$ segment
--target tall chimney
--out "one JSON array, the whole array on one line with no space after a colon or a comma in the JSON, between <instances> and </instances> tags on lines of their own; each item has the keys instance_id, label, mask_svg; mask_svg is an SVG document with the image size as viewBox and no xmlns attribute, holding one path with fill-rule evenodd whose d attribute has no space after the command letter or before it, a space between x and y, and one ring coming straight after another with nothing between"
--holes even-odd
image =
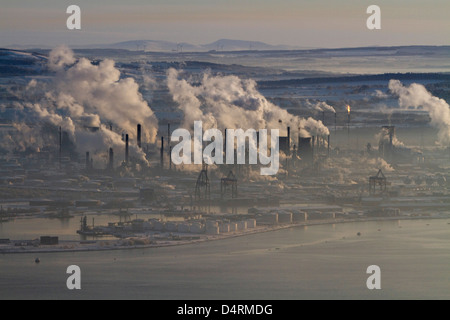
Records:
<instances>
[{"instance_id":1,"label":"tall chimney","mask_svg":"<svg viewBox=\"0 0 450 320\"><path fill-rule=\"evenodd\" d=\"M170 123L168 123L168 146L172 145L171 144L171 134ZM169 147L168 149L170 149Z\"/></svg>"},{"instance_id":2,"label":"tall chimney","mask_svg":"<svg viewBox=\"0 0 450 320\"><path fill-rule=\"evenodd\" d=\"M125 136L125 141L126 145L125 150L125 161L127 165L129 161L129 136L127 133Z\"/></svg>"},{"instance_id":3,"label":"tall chimney","mask_svg":"<svg viewBox=\"0 0 450 320\"><path fill-rule=\"evenodd\" d=\"M113 148L110 148L109 151L109 162L108 169L112 171L114 168L114 155Z\"/></svg>"},{"instance_id":4,"label":"tall chimney","mask_svg":"<svg viewBox=\"0 0 450 320\"><path fill-rule=\"evenodd\" d=\"M335 111L335 129L334 127L335 134L336 136L337 126L337 114Z\"/></svg>"},{"instance_id":5,"label":"tall chimney","mask_svg":"<svg viewBox=\"0 0 450 320\"><path fill-rule=\"evenodd\" d=\"M142 147L141 138L142 132L142 128L141 124L138 124L137 127L137 144L140 149Z\"/></svg>"},{"instance_id":6,"label":"tall chimney","mask_svg":"<svg viewBox=\"0 0 450 320\"><path fill-rule=\"evenodd\" d=\"M62 127L59 127L59 168L61 169L62 152Z\"/></svg>"},{"instance_id":7,"label":"tall chimney","mask_svg":"<svg viewBox=\"0 0 450 320\"><path fill-rule=\"evenodd\" d=\"M169 149L169 170L172 170L172 146L170 146Z\"/></svg>"},{"instance_id":8,"label":"tall chimney","mask_svg":"<svg viewBox=\"0 0 450 320\"><path fill-rule=\"evenodd\" d=\"M290 148L290 141L291 143L290 137L290 133L291 129L289 126L287 129L287 133L288 143L287 141L288 145L289 150Z\"/></svg>"},{"instance_id":9,"label":"tall chimney","mask_svg":"<svg viewBox=\"0 0 450 320\"><path fill-rule=\"evenodd\" d=\"M169 122L168 125L168 137L167 146L169 158L170 168L171 170L171 163L172 159L171 154L172 149L171 142L171 126Z\"/></svg>"},{"instance_id":10,"label":"tall chimney","mask_svg":"<svg viewBox=\"0 0 450 320\"><path fill-rule=\"evenodd\" d=\"M390 127L389 130L389 137L390 147L392 150L393 146L393 140L395 132L395 128L394 127Z\"/></svg>"},{"instance_id":11,"label":"tall chimney","mask_svg":"<svg viewBox=\"0 0 450 320\"><path fill-rule=\"evenodd\" d=\"M327 154L328 152L328 158L330 155L330 135L328 135L328 149Z\"/></svg>"},{"instance_id":12,"label":"tall chimney","mask_svg":"<svg viewBox=\"0 0 450 320\"><path fill-rule=\"evenodd\" d=\"M312 138L312 157L314 163L314 156L315 150L316 138L314 135Z\"/></svg>"},{"instance_id":13,"label":"tall chimney","mask_svg":"<svg viewBox=\"0 0 450 320\"><path fill-rule=\"evenodd\" d=\"M161 160L160 158L161 164L161 168L164 168L164 138L162 135L161 140L161 149L160 154Z\"/></svg>"}]
</instances>

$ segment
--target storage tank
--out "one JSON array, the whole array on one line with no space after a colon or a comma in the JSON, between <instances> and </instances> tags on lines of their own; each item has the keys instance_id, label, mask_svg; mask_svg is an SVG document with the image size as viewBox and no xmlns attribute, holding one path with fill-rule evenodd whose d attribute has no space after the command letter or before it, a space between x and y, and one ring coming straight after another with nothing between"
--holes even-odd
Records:
<instances>
[{"instance_id":1,"label":"storage tank","mask_svg":"<svg viewBox=\"0 0 450 320\"><path fill-rule=\"evenodd\" d=\"M167 222L165 225L165 230L169 232L176 232L177 230L177 223L175 222Z\"/></svg>"},{"instance_id":2,"label":"storage tank","mask_svg":"<svg viewBox=\"0 0 450 320\"><path fill-rule=\"evenodd\" d=\"M240 231L248 230L247 229L247 222L245 221L239 221L237 224L239 232Z\"/></svg>"},{"instance_id":3,"label":"storage tank","mask_svg":"<svg viewBox=\"0 0 450 320\"><path fill-rule=\"evenodd\" d=\"M236 232L237 230L237 223L233 222L232 222L228 225L230 225L230 232Z\"/></svg>"},{"instance_id":4,"label":"storage tank","mask_svg":"<svg viewBox=\"0 0 450 320\"><path fill-rule=\"evenodd\" d=\"M181 233L189 233L190 231L190 224L185 222L181 223L179 223L178 226L178 232Z\"/></svg>"},{"instance_id":5,"label":"storage tank","mask_svg":"<svg viewBox=\"0 0 450 320\"><path fill-rule=\"evenodd\" d=\"M266 224L264 225L271 224L269 225L277 224L278 222L278 213L266 213L268 214L263 214L257 217L256 219L258 224Z\"/></svg>"},{"instance_id":6,"label":"storage tank","mask_svg":"<svg viewBox=\"0 0 450 320\"><path fill-rule=\"evenodd\" d=\"M164 222L160 221L153 221L153 230L158 231L163 231L165 229L165 225Z\"/></svg>"},{"instance_id":7,"label":"storage tank","mask_svg":"<svg viewBox=\"0 0 450 320\"><path fill-rule=\"evenodd\" d=\"M256 228L256 219L249 219L245 222L247 222L247 228L250 229Z\"/></svg>"},{"instance_id":8,"label":"storage tank","mask_svg":"<svg viewBox=\"0 0 450 320\"><path fill-rule=\"evenodd\" d=\"M159 221L159 220L152 218L153 219L148 219L149 228L150 230L154 230L154 223L158 221Z\"/></svg>"},{"instance_id":9,"label":"storage tank","mask_svg":"<svg viewBox=\"0 0 450 320\"><path fill-rule=\"evenodd\" d=\"M281 223L292 223L292 213L288 212L283 212L283 211L278 213L278 222Z\"/></svg>"},{"instance_id":10,"label":"storage tank","mask_svg":"<svg viewBox=\"0 0 450 320\"><path fill-rule=\"evenodd\" d=\"M319 220L326 219L326 216L319 211L312 211L308 213L308 220Z\"/></svg>"},{"instance_id":11,"label":"storage tank","mask_svg":"<svg viewBox=\"0 0 450 320\"><path fill-rule=\"evenodd\" d=\"M323 220L324 219L335 219L336 217L335 218L335 213L333 212L326 212L322 213Z\"/></svg>"},{"instance_id":12,"label":"storage tank","mask_svg":"<svg viewBox=\"0 0 450 320\"><path fill-rule=\"evenodd\" d=\"M306 212L300 211L294 211L293 214L293 221L296 222L303 222L307 220L307 216Z\"/></svg>"},{"instance_id":13,"label":"storage tank","mask_svg":"<svg viewBox=\"0 0 450 320\"><path fill-rule=\"evenodd\" d=\"M211 235L217 235L221 232L220 231L218 226L207 226L206 229L206 234Z\"/></svg>"},{"instance_id":14,"label":"storage tank","mask_svg":"<svg viewBox=\"0 0 450 320\"><path fill-rule=\"evenodd\" d=\"M204 228L203 224L202 224L198 222L194 222L196 223L192 223L190 227L190 232L193 233L203 233L205 232L205 228Z\"/></svg>"},{"instance_id":15,"label":"storage tank","mask_svg":"<svg viewBox=\"0 0 450 320\"><path fill-rule=\"evenodd\" d=\"M222 234L223 233L229 233L230 231L230 224L228 223L225 223L221 224L219 228L219 232Z\"/></svg>"},{"instance_id":16,"label":"storage tank","mask_svg":"<svg viewBox=\"0 0 450 320\"><path fill-rule=\"evenodd\" d=\"M145 221L144 220L143 225L144 230L150 230L152 229L152 225L149 221Z\"/></svg>"},{"instance_id":17,"label":"storage tank","mask_svg":"<svg viewBox=\"0 0 450 320\"><path fill-rule=\"evenodd\" d=\"M213 227L218 227L218 222L214 220L208 220L207 222L206 220L206 225L207 229L208 227L215 228Z\"/></svg>"}]
</instances>

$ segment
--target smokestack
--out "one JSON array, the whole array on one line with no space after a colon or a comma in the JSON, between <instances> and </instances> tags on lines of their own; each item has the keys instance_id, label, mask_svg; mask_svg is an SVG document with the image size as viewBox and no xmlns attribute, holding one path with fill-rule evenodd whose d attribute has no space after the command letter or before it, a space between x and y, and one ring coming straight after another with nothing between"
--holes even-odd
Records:
<instances>
[{"instance_id":1,"label":"smokestack","mask_svg":"<svg viewBox=\"0 0 450 320\"><path fill-rule=\"evenodd\" d=\"M391 126L389 129L389 133L390 145L391 150L393 147L393 140L395 132L395 127Z\"/></svg>"},{"instance_id":2,"label":"smokestack","mask_svg":"<svg viewBox=\"0 0 450 320\"><path fill-rule=\"evenodd\" d=\"M109 164L108 169L112 171L114 168L114 155L113 148L110 148L109 151Z\"/></svg>"},{"instance_id":3,"label":"smokestack","mask_svg":"<svg viewBox=\"0 0 450 320\"><path fill-rule=\"evenodd\" d=\"M137 144L140 149L142 147L141 140L142 128L141 124L138 124L137 127Z\"/></svg>"},{"instance_id":4,"label":"smokestack","mask_svg":"<svg viewBox=\"0 0 450 320\"><path fill-rule=\"evenodd\" d=\"M129 161L129 136L127 133L125 136L125 141L126 145L125 150L125 161L127 165Z\"/></svg>"},{"instance_id":5,"label":"smokestack","mask_svg":"<svg viewBox=\"0 0 450 320\"><path fill-rule=\"evenodd\" d=\"M62 127L59 127L59 167L61 170L61 166L62 150Z\"/></svg>"},{"instance_id":6,"label":"smokestack","mask_svg":"<svg viewBox=\"0 0 450 320\"><path fill-rule=\"evenodd\" d=\"M335 111L335 134L336 136L337 128L337 114Z\"/></svg>"},{"instance_id":7,"label":"smokestack","mask_svg":"<svg viewBox=\"0 0 450 320\"><path fill-rule=\"evenodd\" d=\"M171 153L172 149L171 142L171 134L170 123L168 123L168 141L167 143L169 156L170 170L171 168L171 160L172 162Z\"/></svg>"},{"instance_id":8,"label":"smokestack","mask_svg":"<svg viewBox=\"0 0 450 320\"><path fill-rule=\"evenodd\" d=\"M314 163L314 159L315 145L316 138L314 135L312 138L312 160Z\"/></svg>"},{"instance_id":9,"label":"smokestack","mask_svg":"<svg viewBox=\"0 0 450 320\"><path fill-rule=\"evenodd\" d=\"M86 170L89 170L90 168L90 153L88 152L86 152L86 160L85 160L86 162L85 167L86 165Z\"/></svg>"},{"instance_id":10,"label":"smokestack","mask_svg":"<svg viewBox=\"0 0 450 320\"><path fill-rule=\"evenodd\" d=\"M312 164L313 160L313 152L312 137L308 137L304 138L299 136L298 141L298 145L297 152L305 163Z\"/></svg>"},{"instance_id":11,"label":"smokestack","mask_svg":"<svg viewBox=\"0 0 450 320\"><path fill-rule=\"evenodd\" d=\"M172 146L170 146L169 149L169 170L172 170L172 153L171 155L172 151Z\"/></svg>"},{"instance_id":12,"label":"smokestack","mask_svg":"<svg viewBox=\"0 0 450 320\"><path fill-rule=\"evenodd\" d=\"M161 160L160 158L161 164L161 168L164 168L164 138L162 135L161 140L161 150L160 154Z\"/></svg>"},{"instance_id":13,"label":"smokestack","mask_svg":"<svg viewBox=\"0 0 450 320\"><path fill-rule=\"evenodd\" d=\"M288 127L287 130L287 135L288 141L287 140L288 147L289 152L290 150L290 129L292 128Z\"/></svg>"},{"instance_id":14,"label":"smokestack","mask_svg":"<svg viewBox=\"0 0 450 320\"><path fill-rule=\"evenodd\" d=\"M327 152L329 158L330 155L330 135L328 135L328 151Z\"/></svg>"}]
</instances>

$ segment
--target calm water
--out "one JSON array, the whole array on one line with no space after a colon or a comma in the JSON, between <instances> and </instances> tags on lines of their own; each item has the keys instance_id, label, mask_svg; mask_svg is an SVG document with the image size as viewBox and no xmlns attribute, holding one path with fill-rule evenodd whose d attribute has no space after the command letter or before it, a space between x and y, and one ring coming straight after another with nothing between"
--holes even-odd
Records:
<instances>
[{"instance_id":1,"label":"calm water","mask_svg":"<svg viewBox=\"0 0 450 320\"><path fill-rule=\"evenodd\" d=\"M324 299L450 299L450 220L417 220L411 221L367 222L297 228L199 244L167 248L96 252L40 254L41 264L34 264L35 254L0 255L0 299L100 299ZM80 266L82 273L82 290L76 292L66 289L66 267L73 264ZM374 264L381 266L382 291L371 291L366 288L366 268Z\"/></svg>"}]
</instances>

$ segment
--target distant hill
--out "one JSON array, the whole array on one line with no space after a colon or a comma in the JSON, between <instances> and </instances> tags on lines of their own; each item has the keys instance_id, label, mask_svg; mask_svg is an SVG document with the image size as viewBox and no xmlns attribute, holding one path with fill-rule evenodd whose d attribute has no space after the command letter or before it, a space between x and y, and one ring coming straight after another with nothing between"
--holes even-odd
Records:
<instances>
[{"instance_id":1,"label":"distant hill","mask_svg":"<svg viewBox=\"0 0 450 320\"><path fill-rule=\"evenodd\" d=\"M235 51L258 50L290 50L299 49L299 47L291 47L283 45L278 45L278 46L266 44L266 43L255 41L234 40L226 39L222 39L215 42L201 46L207 51L213 50L222 51Z\"/></svg>"},{"instance_id":2,"label":"distant hill","mask_svg":"<svg viewBox=\"0 0 450 320\"><path fill-rule=\"evenodd\" d=\"M236 51L259 50L290 50L301 49L298 47L292 47L281 45L276 46L256 41L233 40L227 39L222 39L212 43L201 45L195 45L187 43L178 43L165 41L149 40L135 40L109 44L78 46L80 48L92 49L96 48L101 49L122 49L134 51L166 52L196 52L219 51Z\"/></svg>"},{"instance_id":3,"label":"distant hill","mask_svg":"<svg viewBox=\"0 0 450 320\"><path fill-rule=\"evenodd\" d=\"M4 77L13 76L23 76L36 75L40 74L46 70L47 57L41 54L33 52L27 52L18 50L4 49L0 48L0 78Z\"/></svg>"},{"instance_id":4,"label":"distant hill","mask_svg":"<svg viewBox=\"0 0 450 320\"><path fill-rule=\"evenodd\" d=\"M140 51L163 52L190 51L204 51L201 46L192 45L187 43L177 43L165 41L147 40L135 40L131 41L127 41L112 44L87 46L89 48L103 48L120 49L124 49L134 51Z\"/></svg>"}]
</instances>

